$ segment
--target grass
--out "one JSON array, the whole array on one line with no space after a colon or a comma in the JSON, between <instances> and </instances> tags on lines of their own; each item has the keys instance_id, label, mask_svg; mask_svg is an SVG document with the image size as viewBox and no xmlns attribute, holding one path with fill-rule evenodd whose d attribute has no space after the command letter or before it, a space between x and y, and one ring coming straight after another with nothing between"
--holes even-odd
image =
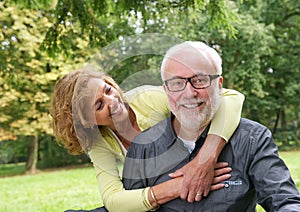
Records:
<instances>
[{"instance_id":1,"label":"grass","mask_svg":"<svg viewBox=\"0 0 300 212\"><path fill-rule=\"evenodd\" d=\"M13 211L32 212L54 212L63 211L69 209L93 209L100 206L102 204L98 187L93 168L90 166L81 168L41 172L38 174L0 178L0 183L1 187L0 192L1 199L0 204L0 211L3 212L15 212Z\"/></svg>"},{"instance_id":2,"label":"grass","mask_svg":"<svg viewBox=\"0 0 300 212\"><path fill-rule=\"evenodd\" d=\"M0 212L15 212L19 211L26 212L54 212L63 211L69 209L93 209L100 206L102 204L94 171L91 165L74 169L67 169L67 168L48 171L43 171L34 175L20 175L0 178ZM300 151L295 151L293 152L281 152L280 154L290 169L292 176L299 190L300 190L300 167L297 161L300 155ZM8 165L0 165L0 176L6 174L8 175L23 172L24 164L20 164L16 166ZM259 206L257 208L259 212L265 211Z\"/></svg>"}]
</instances>

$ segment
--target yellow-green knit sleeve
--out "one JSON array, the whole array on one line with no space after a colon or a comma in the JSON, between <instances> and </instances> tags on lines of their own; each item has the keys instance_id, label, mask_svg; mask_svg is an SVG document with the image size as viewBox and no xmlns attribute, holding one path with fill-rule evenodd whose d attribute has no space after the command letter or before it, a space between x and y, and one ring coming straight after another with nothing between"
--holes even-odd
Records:
<instances>
[{"instance_id":1,"label":"yellow-green knit sleeve","mask_svg":"<svg viewBox=\"0 0 300 212\"><path fill-rule=\"evenodd\" d=\"M224 89L223 87L222 94L222 95L219 108L214 117L211 124L210 129L208 134L214 134L219 136L225 139L226 143L228 141L236 129L239 123L241 117L241 113L243 104L245 98L243 94L235 90L229 89Z\"/></svg>"},{"instance_id":2,"label":"yellow-green knit sleeve","mask_svg":"<svg viewBox=\"0 0 300 212\"><path fill-rule=\"evenodd\" d=\"M107 210L111 212L119 212L121 206L121 210L125 212L138 211L148 211L152 208L148 200L147 192L147 188L131 190L125 190L122 183L120 175L121 171L119 171L123 168L124 156L121 151L121 149L116 150L115 146L113 148L107 143L111 143L105 140L101 140L95 144L89 154L94 166L98 183L99 188L103 203ZM105 139L114 139L109 137ZM113 143L117 143L116 139ZM120 161L119 163L116 161Z\"/></svg>"},{"instance_id":3,"label":"yellow-green knit sleeve","mask_svg":"<svg viewBox=\"0 0 300 212\"><path fill-rule=\"evenodd\" d=\"M157 86L145 85L136 88L126 93L126 99L129 104L131 108L135 113L137 120L139 126L142 131L156 124L170 115L170 112L166 93L164 91L162 86Z\"/></svg>"}]
</instances>

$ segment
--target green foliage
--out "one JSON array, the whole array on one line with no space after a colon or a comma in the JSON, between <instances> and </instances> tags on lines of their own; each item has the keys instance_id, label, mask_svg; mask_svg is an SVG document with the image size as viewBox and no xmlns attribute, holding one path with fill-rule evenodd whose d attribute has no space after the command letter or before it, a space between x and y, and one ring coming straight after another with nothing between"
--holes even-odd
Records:
<instances>
[{"instance_id":1,"label":"green foliage","mask_svg":"<svg viewBox=\"0 0 300 212\"><path fill-rule=\"evenodd\" d=\"M58 145L53 137L49 135L45 134L41 134L39 137L38 162L37 167L40 169L55 167L59 167L78 164L84 164L89 162L90 160L87 155L84 154L75 156L68 154L66 150L62 147ZM26 162L28 156L27 147L30 137L19 136L18 142L14 141L4 141L0 142L0 164L22 163Z\"/></svg>"},{"instance_id":2,"label":"green foliage","mask_svg":"<svg viewBox=\"0 0 300 212\"><path fill-rule=\"evenodd\" d=\"M85 64L90 58L117 80L125 90L141 84L161 84L159 73L160 63L165 50L171 44L181 40L201 40L216 48L223 57L223 65L224 87L237 89L246 95L246 99L243 110L243 116L259 121L266 125L274 132L274 136L281 148L299 146L300 134L299 130L300 110L299 98L300 88L299 32L300 30L299 3L292 0L284 0L279 2L275 0L219 1L191 0L183 1L165 1L161 0L141 1L113 1L81 0L77 1L65 0L52 1L46 0L8 0L0 2L0 38L1 42L0 55L0 140L21 140L27 136L38 135L41 139L41 150L54 147L44 145L44 135L51 135L50 118L48 110L54 84L64 74ZM171 38L177 38L172 41L161 39L162 35ZM144 35L148 38L139 43L135 42ZM41 159L49 160L45 153L40 153ZM124 41L125 45L114 45L115 42L120 43ZM52 157L62 157L58 154ZM56 144L48 139L49 143Z\"/></svg>"},{"instance_id":3,"label":"green foliage","mask_svg":"<svg viewBox=\"0 0 300 212\"><path fill-rule=\"evenodd\" d=\"M74 26L78 26L81 31L88 37L90 46L104 46L116 38L118 34L127 35L133 35L132 31L126 32L124 29L133 27L128 23L132 19L140 19L139 28L140 32L148 29L149 21L160 21L163 26L166 22L165 17L170 17L170 14L174 12L188 16L190 9L198 8L208 16L208 24L211 29L218 28L225 30L234 38L236 31L232 24L236 19L235 14L227 6L228 1L224 0L210 1L201 0L193 1L188 0L184 1L166 1L162 0L140 1L130 1L120 0L115 2L108 0L101 1L91 0L80 0L76 1L68 0L59 0L56 5L55 12L55 21L52 26L48 31L42 46L42 48L52 54L62 51L66 52L70 49L64 46L63 37L69 37L73 32ZM114 24L124 23L123 30ZM109 20L108 24L103 20Z\"/></svg>"},{"instance_id":4,"label":"green foliage","mask_svg":"<svg viewBox=\"0 0 300 212\"><path fill-rule=\"evenodd\" d=\"M48 61L44 54L38 50L38 45L42 40L43 34L47 28L47 19L37 11L35 12L27 10L16 10L12 7L5 6L3 3L0 4L2 20L1 24L4 29L1 33L1 37L3 38L2 47L0 51L0 55L2 63L2 69L0 73L0 79L1 88L0 101L2 109L1 112L5 114L5 118L0 121L0 128L5 131L9 131L14 135L33 135L36 131L45 132L49 132L49 119L47 114L46 105L49 100L49 88L47 85L50 79L54 77L47 71ZM0 140L7 138L1 136ZM3 47L3 41L5 44Z\"/></svg>"},{"instance_id":5,"label":"green foliage","mask_svg":"<svg viewBox=\"0 0 300 212\"><path fill-rule=\"evenodd\" d=\"M2 47L0 50L1 63L0 82L1 87L0 100L1 110L0 131L5 133L0 135L0 140L17 139L17 135L33 135L36 133L44 133L51 134L49 110L49 104L53 88L56 81L60 76L68 72L76 67L78 63L82 63L88 55L94 53L86 48L87 44L84 39L75 36L67 39L73 39L73 44L70 52L78 52L70 57L60 56L55 59L48 58L47 54L39 49L45 35L50 26L51 16L44 11L20 9L9 6L1 2L0 5L1 15L1 25L3 29L0 34L2 40Z\"/></svg>"},{"instance_id":6,"label":"green foliage","mask_svg":"<svg viewBox=\"0 0 300 212\"><path fill-rule=\"evenodd\" d=\"M274 137L274 139L276 143L278 146L279 150L285 151L296 150L294 149L299 149L300 145L299 135L295 134L295 129L292 129L284 131L279 131Z\"/></svg>"},{"instance_id":7,"label":"green foliage","mask_svg":"<svg viewBox=\"0 0 300 212\"><path fill-rule=\"evenodd\" d=\"M37 165L38 168L41 169L56 167L60 167L72 165L84 164L89 163L90 160L88 156L84 154L80 155L71 155L67 153L66 149L58 145L53 137L48 135L44 135L40 140L39 151L39 161Z\"/></svg>"},{"instance_id":8,"label":"green foliage","mask_svg":"<svg viewBox=\"0 0 300 212\"><path fill-rule=\"evenodd\" d=\"M22 163L16 163L4 164L0 164L0 177L7 177L11 176L20 175L24 174L26 170L25 169L25 164L24 162Z\"/></svg>"},{"instance_id":9,"label":"green foliage","mask_svg":"<svg viewBox=\"0 0 300 212\"><path fill-rule=\"evenodd\" d=\"M0 142L0 164L13 163L25 162L27 155L26 149L27 143L25 139L24 141L22 137L19 142L13 141L9 141L11 140Z\"/></svg>"}]
</instances>

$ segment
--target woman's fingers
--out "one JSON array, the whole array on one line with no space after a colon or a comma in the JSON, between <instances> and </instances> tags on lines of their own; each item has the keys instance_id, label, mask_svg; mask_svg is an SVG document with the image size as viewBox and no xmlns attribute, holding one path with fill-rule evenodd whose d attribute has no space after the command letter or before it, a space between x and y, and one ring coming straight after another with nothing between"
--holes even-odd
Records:
<instances>
[{"instance_id":1,"label":"woman's fingers","mask_svg":"<svg viewBox=\"0 0 300 212\"><path fill-rule=\"evenodd\" d=\"M215 169L216 169L228 167L229 164L226 162L218 162L217 164L216 162Z\"/></svg>"},{"instance_id":2,"label":"woman's fingers","mask_svg":"<svg viewBox=\"0 0 300 212\"><path fill-rule=\"evenodd\" d=\"M230 173L232 170L230 167L226 167L226 168L215 169L214 171L214 175L215 177L218 176Z\"/></svg>"},{"instance_id":3,"label":"woman's fingers","mask_svg":"<svg viewBox=\"0 0 300 212\"><path fill-rule=\"evenodd\" d=\"M212 185L221 183L226 180L227 180L232 176L229 174L223 174L225 175L221 175L219 176L214 178Z\"/></svg>"}]
</instances>

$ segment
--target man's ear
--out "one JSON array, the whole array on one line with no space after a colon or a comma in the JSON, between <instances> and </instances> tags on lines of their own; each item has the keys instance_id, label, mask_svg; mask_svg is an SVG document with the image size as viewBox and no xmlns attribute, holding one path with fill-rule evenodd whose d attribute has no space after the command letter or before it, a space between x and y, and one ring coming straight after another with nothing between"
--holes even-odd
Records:
<instances>
[{"instance_id":1,"label":"man's ear","mask_svg":"<svg viewBox=\"0 0 300 212\"><path fill-rule=\"evenodd\" d=\"M219 78L219 88L222 89L223 81L223 77L221 75Z\"/></svg>"},{"instance_id":2,"label":"man's ear","mask_svg":"<svg viewBox=\"0 0 300 212\"><path fill-rule=\"evenodd\" d=\"M163 88L165 92L167 92L167 88L164 82L163 84Z\"/></svg>"}]
</instances>

